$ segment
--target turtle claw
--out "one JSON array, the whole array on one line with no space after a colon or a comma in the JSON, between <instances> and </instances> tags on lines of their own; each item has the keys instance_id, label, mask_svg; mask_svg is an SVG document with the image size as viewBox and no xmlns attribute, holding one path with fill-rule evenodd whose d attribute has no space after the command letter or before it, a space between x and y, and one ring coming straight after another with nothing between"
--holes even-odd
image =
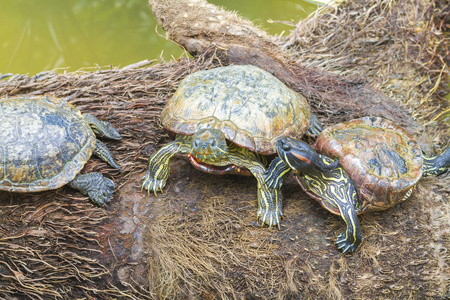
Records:
<instances>
[{"instance_id":1,"label":"turtle claw","mask_svg":"<svg viewBox=\"0 0 450 300\"><path fill-rule=\"evenodd\" d=\"M268 188L265 184L259 186L258 193L258 205L257 218L261 223L261 225L267 224L271 228L276 224L280 230L281 217L282 215L282 195L280 189L272 189Z\"/></svg>"},{"instance_id":2,"label":"turtle claw","mask_svg":"<svg viewBox=\"0 0 450 300\"><path fill-rule=\"evenodd\" d=\"M149 172L147 172L142 178L141 180L143 180L142 189L143 189L147 190L149 195L153 191L156 197L159 190L162 193L167 181L168 180L164 178L162 179L156 179L151 176Z\"/></svg>"},{"instance_id":3,"label":"turtle claw","mask_svg":"<svg viewBox=\"0 0 450 300\"><path fill-rule=\"evenodd\" d=\"M113 195L115 185L113 181L96 172L85 174L78 174L69 184L71 187L76 189L89 196L89 198L102 207L106 205L109 202Z\"/></svg>"},{"instance_id":4,"label":"turtle claw","mask_svg":"<svg viewBox=\"0 0 450 300\"><path fill-rule=\"evenodd\" d=\"M338 249L342 250L342 254L344 254L347 252L354 252L361 242L361 238L359 236L355 239L351 238L352 237L347 236L346 232L343 232L337 236L336 244Z\"/></svg>"},{"instance_id":5,"label":"turtle claw","mask_svg":"<svg viewBox=\"0 0 450 300\"><path fill-rule=\"evenodd\" d=\"M94 201L101 206L105 206L110 200L112 198L115 186L114 182L111 180L107 178L103 177L102 181L97 183L97 189L92 190L88 192L88 196Z\"/></svg>"},{"instance_id":6,"label":"turtle claw","mask_svg":"<svg viewBox=\"0 0 450 300\"><path fill-rule=\"evenodd\" d=\"M257 214L257 218L260 223L262 228L266 223L268 225L270 230L275 224L280 230L280 226L282 214L281 209L259 208Z\"/></svg>"}]
</instances>

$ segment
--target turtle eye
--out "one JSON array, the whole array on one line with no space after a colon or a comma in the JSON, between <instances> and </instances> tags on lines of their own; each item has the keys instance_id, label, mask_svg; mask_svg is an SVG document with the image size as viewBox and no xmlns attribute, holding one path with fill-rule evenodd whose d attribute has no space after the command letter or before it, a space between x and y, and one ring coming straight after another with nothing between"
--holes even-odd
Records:
<instances>
[{"instance_id":1,"label":"turtle eye","mask_svg":"<svg viewBox=\"0 0 450 300\"><path fill-rule=\"evenodd\" d=\"M210 143L211 147L215 147L217 144L216 140L212 140Z\"/></svg>"},{"instance_id":2,"label":"turtle eye","mask_svg":"<svg viewBox=\"0 0 450 300\"><path fill-rule=\"evenodd\" d=\"M289 151L291 150L291 146L287 143L283 141L281 144L281 148L285 151Z\"/></svg>"},{"instance_id":3,"label":"turtle eye","mask_svg":"<svg viewBox=\"0 0 450 300\"><path fill-rule=\"evenodd\" d=\"M200 147L199 146L199 142L196 138L193 143L193 146L196 148Z\"/></svg>"}]
</instances>

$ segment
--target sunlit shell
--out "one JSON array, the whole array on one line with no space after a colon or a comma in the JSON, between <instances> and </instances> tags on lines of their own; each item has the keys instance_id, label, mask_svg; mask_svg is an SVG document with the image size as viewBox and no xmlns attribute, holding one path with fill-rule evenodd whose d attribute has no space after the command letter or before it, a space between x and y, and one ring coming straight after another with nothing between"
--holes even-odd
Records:
<instances>
[{"instance_id":1,"label":"sunlit shell","mask_svg":"<svg viewBox=\"0 0 450 300\"><path fill-rule=\"evenodd\" d=\"M361 205L360 212L367 211L382 210L392 206L406 199L415 185L422 175L422 157L420 147L412 136L399 126L388 120L378 117L367 117L342 123L326 128L317 138L315 147L318 152L334 158L339 158L341 164L354 183L359 195Z\"/></svg>"},{"instance_id":2,"label":"sunlit shell","mask_svg":"<svg viewBox=\"0 0 450 300\"><path fill-rule=\"evenodd\" d=\"M213 128L221 130L227 139L232 141L238 145L263 154L275 154L275 143L278 138L284 136L300 139L306 131L310 122L310 109L305 98L292 90L271 74L254 66L228 66L194 73L188 76L182 81L172 99L168 102L161 115L162 124L169 130L176 133L189 135L202 128Z\"/></svg>"},{"instance_id":3,"label":"sunlit shell","mask_svg":"<svg viewBox=\"0 0 450 300\"><path fill-rule=\"evenodd\" d=\"M95 136L91 129L78 110L62 99L45 97L14 97L0 99L0 123L3 127L0 133L0 190L19 192L31 192L57 188L66 184L76 176L92 154L95 141Z\"/></svg>"}]
</instances>

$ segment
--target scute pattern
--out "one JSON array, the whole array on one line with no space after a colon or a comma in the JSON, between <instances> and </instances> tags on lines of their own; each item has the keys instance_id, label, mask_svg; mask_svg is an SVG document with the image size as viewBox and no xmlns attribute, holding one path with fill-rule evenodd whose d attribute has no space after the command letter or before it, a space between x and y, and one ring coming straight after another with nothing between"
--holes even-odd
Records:
<instances>
[{"instance_id":1,"label":"scute pattern","mask_svg":"<svg viewBox=\"0 0 450 300\"><path fill-rule=\"evenodd\" d=\"M0 99L0 122L4 130L0 130L0 190L20 192L31 192L57 188L68 183L77 175L91 155L94 147L95 137L88 124L84 119L79 111L62 99L45 97L17 97Z\"/></svg>"},{"instance_id":2,"label":"scute pattern","mask_svg":"<svg viewBox=\"0 0 450 300\"><path fill-rule=\"evenodd\" d=\"M406 199L412 188L422 176L422 157L420 148L412 136L402 128L385 119L376 117L367 117L335 125L327 128L318 136L315 147L318 152L334 158L338 158L357 188L361 205L359 213L366 211L382 210L392 206Z\"/></svg>"},{"instance_id":3,"label":"scute pattern","mask_svg":"<svg viewBox=\"0 0 450 300\"><path fill-rule=\"evenodd\" d=\"M200 71L187 76L178 87L177 91L162 112L161 119L164 126L170 131L180 134L189 135L202 128L213 128L221 130L227 139L242 147L264 154L275 154L275 144L277 139L282 136L289 136L300 139L307 130L310 120L310 109L305 98L287 87L273 75L254 66L229 66L205 71Z\"/></svg>"}]
</instances>

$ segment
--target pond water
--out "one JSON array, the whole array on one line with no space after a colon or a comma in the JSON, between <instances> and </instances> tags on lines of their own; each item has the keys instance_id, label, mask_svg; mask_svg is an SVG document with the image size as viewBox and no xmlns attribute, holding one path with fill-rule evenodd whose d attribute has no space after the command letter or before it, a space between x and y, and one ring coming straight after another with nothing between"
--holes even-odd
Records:
<instances>
[{"instance_id":1,"label":"pond water","mask_svg":"<svg viewBox=\"0 0 450 300\"><path fill-rule=\"evenodd\" d=\"M38 1L20 0L0 0L2 26L0 30L0 73L17 73L33 75L42 71L57 69L72 71L85 67L120 67L146 59L162 59L169 60L173 57L177 58L184 53L177 45L163 37L164 32L156 23L147 0L42 0ZM281 23L268 23L267 20L297 21L305 17L317 8L318 4L304 0L210 0L210 2L234 11L264 28L271 34L287 34L292 27Z\"/></svg>"}]
</instances>

